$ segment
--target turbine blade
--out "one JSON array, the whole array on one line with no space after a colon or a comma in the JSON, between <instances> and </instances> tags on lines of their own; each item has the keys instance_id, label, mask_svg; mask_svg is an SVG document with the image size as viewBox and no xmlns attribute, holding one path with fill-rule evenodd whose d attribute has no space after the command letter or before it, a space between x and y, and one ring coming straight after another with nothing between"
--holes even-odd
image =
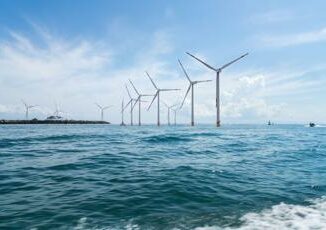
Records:
<instances>
[{"instance_id":1,"label":"turbine blade","mask_svg":"<svg viewBox=\"0 0 326 230\"><path fill-rule=\"evenodd\" d=\"M196 57L188 52L185 53L187 54L201 63L207 67L215 71L219 71L218 70L211 66L206 63L200 59Z\"/></svg>"},{"instance_id":2,"label":"turbine blade","mask_svg":"<svg viewBox=\"0 0 326 230\"><path fill-rule=\"evenodd\" d=\"M23 100L21 100L22 102L25 106L26 107L28 107L27 103Z\"/></svg>"},{"instance_id":3,"label":"turbine blade","mask_svg":"<svg viewBox=\"0 0 326 230\"><path fill-rule=\"evenodd\" d=\"M132 107L132 110L134 108L137 103L140 99L140 95L136 100Z\"/></svg>"},{"instance_id":4,"label":"turbine blade","mask_svg":"<svg viewBox=\"0 0 326 230\"><path fill-rule=\"evenodd\" d=\"M178 60L178 61L183 71L189 82L191 82L191 81L184 67L179 59Z\"/></svg>"},{"instance_id":5,"label":"turbine blade","mask_svg":"<svg viewBox=\"0 0 326 230\"><path fill-rule=\"evenodd\" d=\"M164 105L168 108L170 107L163 101L162 101Z\"/></svg>"},{"instance_id":6,"label":"turbine blade","mask_svg":"<svg viewBox=\"0 0 326 230\"><path fill-rule=\"evenodd\" d=\"M220 70L221 70L227 67L241 59L248 55L250 53L245 53L245 54L241 56L226 64L221 67Z\"/></svg>"},{"instance_id":7,"label":"turbine blade","mask_svg":"<svg viewBox=\"0 0 326 230\"><path fill-rule=\"evenodd\" d=\"M101 106L97 103L94 104L99 108L102 109L102 106Z\"/></svg>"},{"instance_id":8,"label":"turbine blade","mask_svg":"<svg viewBox=\"0 0 326 230\"><path fill-rule=\"evenodd\" d=\"M181 89L179 89L160 89L160 91L177 91Z\"/></svg>"},{"instance_id":9,"label":"turbine blade","mask_svg":"<svg viewBox=\"0 0 326 230\"><path fill-rule=\"evenodd\" d=\"M211 82L213 80L201 80L199 81L195 81L195 83L200 83L207 82Z\"/></svg>"},{"instance_id":10,"label":"turbine blade","mask_svg":"<svg viewBox=\"0 0 326 230\"><path fill-rule=\"evenodd\" d=\"M112 105L108 106L107 106L102 109L105 110L113 106L110 106Z\"/></svg>"},{"instance_id":11,"label":"turbine blade","mask_svg":"<svg viewBox=\"0 0 326 230\"><path fill-rule=\"evenodd\" d=\"M126 84L125 87L127 91L129 98L132 99L131 95L127 86Z\"/></svg>"},{"instance_id":12,"label":"turbine blade","mask_svg":"<svg viewBox=\"0 0 326 230\"><path fill-rule=\"evenodd\" d=\"M129 81L131 84L133 88L137 94L137 95L141 95L140 94L135 87L132 81L129 79Z\"/></svg>"},{"instance_id":13,"label":"turbine blade","mask_svg":"<svg viewBox=\"0 0 326 230\"><path fill-rule=\"evenodd\" d=\"M191 84L190 84L185 95L181 105L180 106L180 110L182 108L186 98L191 88Z\"/></svg>"},{"instance_id":14,"label":"turbine blade","mask_svg":"<svg viewBox=\"0 0 326 230\"><path fill-rule=\"evenodd\" d=\"M157 92L154 96L147 110L149 110L154 101L157 96L159 91L157 91Z\"/></svg>"},{"instance_id":15,"label":"turbine blade","mask_svg":"<svg viewBox=\"0 0 326 230\"><path fill-rule=\"evenodd\" d=\"M158 90L158 88L155 84L153 80L148 73L147 71L146 73L147 75L155 88L156 89Z\"/></svg>"},{"instance_id":16,"label":"turbine blade","mask_svg":"<svg viewBox=\"0 0 326 230\"><path fill-rule=\"evenodd\" d=\"M132 101L132 99L130 100L129 101L125 106L124 108L125 110Z\"/></svg>"}]
</instances>

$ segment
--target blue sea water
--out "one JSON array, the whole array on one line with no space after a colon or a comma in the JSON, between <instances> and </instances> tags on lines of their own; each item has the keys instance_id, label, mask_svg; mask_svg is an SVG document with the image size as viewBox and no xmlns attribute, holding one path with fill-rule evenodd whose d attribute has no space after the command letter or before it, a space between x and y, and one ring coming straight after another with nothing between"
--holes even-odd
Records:
<instances>
[{"instance_id":1,"label":"blue sea water","mask_svg":"<svg viewBox=\"0 0 326 230\"><path fill-rule=\"evenodd\" d=\"M154 126L128 127L101 125L9 125L0 127L0 229L207 229L326 229L326 128L322 127L310 128L299 125L226 125L218 129L212 126L189 127L185 126L163 126L159 128Z\"/></svg>"}]
</instances>

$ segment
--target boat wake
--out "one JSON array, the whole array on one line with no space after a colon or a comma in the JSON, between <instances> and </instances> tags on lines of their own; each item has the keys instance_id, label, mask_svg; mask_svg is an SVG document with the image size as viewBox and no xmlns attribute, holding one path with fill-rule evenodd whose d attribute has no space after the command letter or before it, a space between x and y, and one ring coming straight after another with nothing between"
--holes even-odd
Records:
<instances>
[{"instance_id":1,"label":"boat wake","mask_svg":"<svg viewBox=\"0 0 326 230\"><path fill-rule=\"evenodd\" d=\"M274 206L270 209L265 210L260 213L248 213L243 216L240 220L243 222L241 226L233 228L224 228L216 226L209 226L196 228L196 230L219 230L223 229L232 230L240 229L238 230L261 229L294 229L298 230L309 229L317 229L319 230L326 229L326 196L318 199L313 200L309 206L294 205L286 204L282 203Z\"/></svg>"},{"instance_id":2,"label":"boat wake","mask_svg":"<svg viewBox=\"0 0 326 230\"><path fill-rule=\"evenodd\" d=\"M243 223L237 227L206 226L193 228L189 226L188 229L201 230L243 230L262 229L277 230L281 229L298 230L304 230L309 229L322 230L326 229L326 195L321 198L312 200L308 206L287 204L281 203L259 213L247 213L239 219ZM84 230L88 229L97 230L111 230L115 229L134 230L139 230L144 229L139 224L129 223L120 227L94 227L89 224L86 217L82 217L78 222L77 226L72 229L77 230ZM178 228L173 228L174 230L178 230Z\"/></svg>"}]
</instances>

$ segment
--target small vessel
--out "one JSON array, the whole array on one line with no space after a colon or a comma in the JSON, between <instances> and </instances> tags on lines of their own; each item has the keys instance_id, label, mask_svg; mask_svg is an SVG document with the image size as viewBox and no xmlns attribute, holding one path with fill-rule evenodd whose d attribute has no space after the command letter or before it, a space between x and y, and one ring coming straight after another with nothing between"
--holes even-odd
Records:
<instances>
[{"instance_id":1,"label":"small vessel","mask_svg":"<svg viewBox=\"0 0 326 230\"><path fill-rule=\"evenodd\" d=\"M60 116L56 115L52 115L48 117L47 116L46 120L56 120L54 121L60 120L64 120L64 118Z\"/></svg>"},{"instance_id":2,"label":"small vessel","mask_svg":"<svg viewBox=\"0 0 326 230\"><path fill-rule=\"evenodd\" d=\"M271 121L269 119L268 124L268 125L272 125Z\"/></svg>"},{"instance_id":3,"label":"small vessel","mask_svg":"<svg viewBox=\"0 0 326 230\"><path fill-rule=\"evenodd\" d=\"M315 123L311 122L309 123L309 127L315 127L317 125Z\"/></svg>"}]
</instances>

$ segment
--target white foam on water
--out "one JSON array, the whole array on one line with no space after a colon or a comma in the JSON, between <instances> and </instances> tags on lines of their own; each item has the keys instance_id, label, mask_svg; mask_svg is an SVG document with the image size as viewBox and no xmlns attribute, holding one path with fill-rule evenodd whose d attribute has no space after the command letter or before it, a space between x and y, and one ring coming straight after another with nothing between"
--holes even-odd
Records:
<instances>
[{"instance_id":1,"label":"white foam on water","mask_svg":"<svg viewBox=\"0 0 326 230\"><path fill-rule=\"evenodd\" d=\"M77 230L81 230L86 229L87 221L87 217L83 217L79 219L78 222L77 226L76 226L72 229Z\"/></svg>"},{"instance_id":2,"label":"white foam on water","mask_svg":"<svg viewBox=\"0 0 326 230\"><path fill-rule=\"evenodd\" d=\"M246 213L240 220L244 222L241 226L234 228L224 228L216 226L209 226L196 228L196 230L219 230L223 229L228 230L247 230L260 229L277 230L281 229L298 230L305 230L309 229L318 230L326 230L326 196L318 199L313 200L309 206L294 205L281 203L263 211L259 213Z\"/></svg>"},{"instance_id":3,"label":"white foam on water","mask_svg":"<svg viewBox=\"0 0 326 230\"><path fill-rule=\"evenodd\" d=\"M248 213L241 217L242 224L237 227L206 226L194 228L197 230L271 230L281 230L285 229L292 230L326 230L326 195L321 198L312 200L310 205L306 206L281 203L264 210L259 213ZM72 229L77 230L141 230L142 227L132 223L132 221L124 226L118 228L110 227L89 226L86 216L79 219L77 225Z\"/></svg>"},{"instance_id":4,"label":"white foam on water","mask_svg":"<svg viewBox=\"0 0 326 230\"><path fill-rule=\"evenodd\" d=\"M136 224L129 223L124 226L118 227L105 227L91 226L91 225L88 221L87 217L83 217L79 219L77 225L72 229L75 230L140 230L141 228Z\"/></svg>"}]
</instances>

